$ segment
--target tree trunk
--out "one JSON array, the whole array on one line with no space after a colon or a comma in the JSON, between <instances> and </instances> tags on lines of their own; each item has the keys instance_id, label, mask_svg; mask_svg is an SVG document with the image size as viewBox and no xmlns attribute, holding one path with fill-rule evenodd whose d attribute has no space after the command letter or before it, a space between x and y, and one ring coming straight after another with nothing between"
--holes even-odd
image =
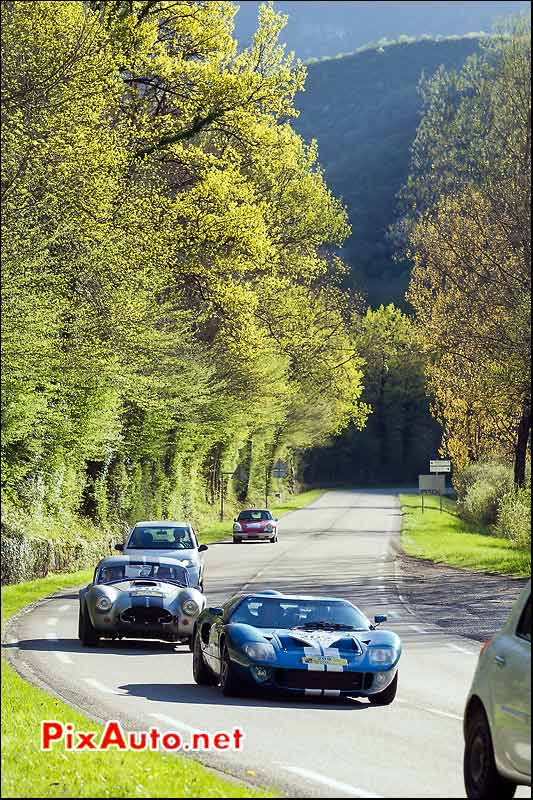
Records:
<instances>
[{"instance_id":1,"label":"tree trunk","mask_svg":"<svg viewBox=\"0 0 533 800\"><path fill-rule=\"evenodd\" d=\"M514 482L516 488L521 488L525 486L525 473L527 450L531 425L531 400L528 398L524 400L521 420L518 426L515 448L514 467Z\"/></svg>"}]
</instances>

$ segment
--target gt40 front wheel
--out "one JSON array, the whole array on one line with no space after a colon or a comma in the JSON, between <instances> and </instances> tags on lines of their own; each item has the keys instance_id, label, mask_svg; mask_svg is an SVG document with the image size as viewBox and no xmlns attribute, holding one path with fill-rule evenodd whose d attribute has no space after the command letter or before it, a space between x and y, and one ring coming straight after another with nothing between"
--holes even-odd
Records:
<instances>
[{"instance_id":1,"label":"gt40 front wheel","mask_svg":"<svg viewBox=\"0 0 533 800\"><path fill-rule=\"evenodd\" d=\"M202 685L207 686L216 684L216 680L204 661L201 649L200 635L198 632L194 637L192 646L193 654L193 674L195 681L198 685Z\"/></svg>"},{"instance_id":2,"label":"gt40 front wheel","mask_svg":"<svg viewBox=\"0 0 533 800\"><path fill-rule=\"evenodd\" d=\"M398 682L398 674L397 671L391 683L383 690L369 696L369 700L371 704L380 705L387 705L393 702L396 695Z\"/></svg>"}]
</instances>

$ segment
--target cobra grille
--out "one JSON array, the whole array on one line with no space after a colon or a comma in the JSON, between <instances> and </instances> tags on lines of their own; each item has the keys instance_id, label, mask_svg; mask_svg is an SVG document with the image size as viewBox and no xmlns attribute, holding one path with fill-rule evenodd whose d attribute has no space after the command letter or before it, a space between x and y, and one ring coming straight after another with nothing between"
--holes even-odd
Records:
<instances>
[{"instance_id":1,"label":"cobra grille","mask_svg":"<svg viewBox=\"0 0 533 800\"><path fill-rule=\"evenodd\" d=\"M352 690L356 691L367 690L371 687L373 678L372 673L352 672L314 671L302 669L288 669L286 670L278 670L277 679L279 685L288 689L323 689Z\"/></svg>"},{"instance_id":2,"label":"cobra grille","mask_svg":"<svg viewBox=\"0 0 533 800\"><path fill-rule=\"evenodd\" d=\"M122 612L121 619L123 622L137 625L150 625L168 623L172 622L173 616L169 611L158 607L152 607L137 606L131 607Z\"/></svg>"}]
</instances>

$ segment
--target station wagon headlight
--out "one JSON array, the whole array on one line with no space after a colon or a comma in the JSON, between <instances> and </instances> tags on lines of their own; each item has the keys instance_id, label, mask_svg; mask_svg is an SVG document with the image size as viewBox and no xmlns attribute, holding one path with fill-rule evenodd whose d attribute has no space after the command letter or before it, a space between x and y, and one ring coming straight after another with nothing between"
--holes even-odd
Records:
<instances>
[{"instance_id":1,"label":"station wagon headlight","mask_svg":"<svg viewBox=\"0 0 533 800\"><path fill-rule=\"evenodd\" d=\"M398 652L396 648L389 646L375 646L373 647L369 647L368 652L369 663L385 666L392 664L396 659Z\"/></svg>"},{"instance_id":2,"label":"station wagon headlight","mask_svg":"<svg viewBox=\"0 0 533 800\"><path fill-rule=\"evenodd\" d=\"M110 610L112 606L112 602L109 598L105 596L101 596L96 600L95 605L96 609L101 612L106 612Z\"/></svg>"},{"instance_id":3,"label":"station wagon headlight","mask_svg":"<svg viewBox=\"0 0 533 800\"><path fill-rule=\"evenodd\" d=\"M248 643L243 645L242 650L251 659L263 661L274 661L276 657L274 649L272 645L268 643L255 642L253 643Z\"/></svg>"},{"instance_id":4,"label":"station wagon headlight","mask_svg":"<svg viewBox=\"0 0 533 800\"><path fill-rule=\"evenodd\" d=\"M233 526L233 531L236 532L240 532L241 530L241 526L239 523L235 522Z\"/></svg>"},{"instance_id":5,"label":"station wagon headlight","mask_svg":"<svg viewBox=\"0 0 533 800\"><path fill-rule=\"evenodd\" d=\"M193 599L188 599L183 602L181 607L184 614L188 616L193 616L199 613L200 609L197 603Z\"/></svg>"},{"instance_id":6,"label":"station wagon headlight","mask_svg":"<svg viewBox=\"0 0 533 800\"><path fill-rule=\"evenodd\" d=\"M265 532L269 532L270 533L274 531L274 529L273 525L269 523L265 527Z\"/></svg>"}]
</instances>

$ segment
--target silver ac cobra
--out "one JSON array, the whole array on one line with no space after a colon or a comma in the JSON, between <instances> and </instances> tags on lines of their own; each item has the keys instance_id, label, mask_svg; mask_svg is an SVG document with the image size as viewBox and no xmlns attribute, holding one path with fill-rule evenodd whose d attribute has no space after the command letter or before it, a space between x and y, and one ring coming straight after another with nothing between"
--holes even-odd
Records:
<instances>
[{"instance_id":1,"label":"silver ac cobra","mask_svg":"<svg viewBox=\"0 0 533 800\"><path fill-rule=\"evenodd\" d=\"M101 560L96 568L92 583L79 591L79 639L84 646L95 646L101 637L120 638L152 638L189 644L196 619L206 604L205 596L197 589L189 585L189 571L171 558L161 557L110 556Z\"/></svg>"}]
</instances>

